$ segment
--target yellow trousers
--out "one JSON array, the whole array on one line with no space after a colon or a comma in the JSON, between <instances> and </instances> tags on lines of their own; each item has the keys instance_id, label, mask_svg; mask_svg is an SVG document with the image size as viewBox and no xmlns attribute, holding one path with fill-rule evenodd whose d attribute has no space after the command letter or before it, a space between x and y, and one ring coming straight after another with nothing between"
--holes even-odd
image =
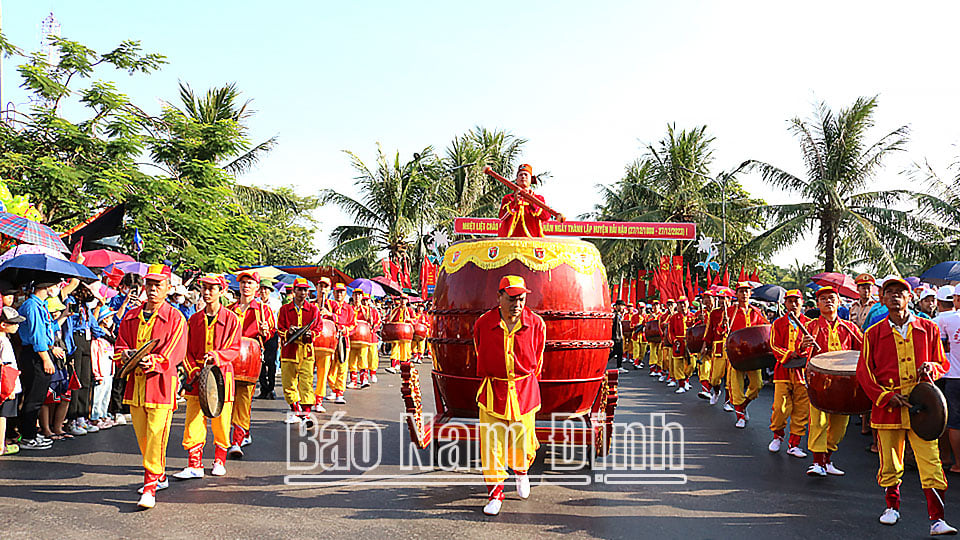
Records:
<instances>
[{"instance_id":1,"label":"yellow trousers","mask_svg":"<svg viewBox=\"0 0 960 540\"><path fill-rule=\"evenodd\" d=\"M281 376L285 401L289 404L298 403L308 405L314 405L315 399L313 382L314 370L314 361L312 356L299 361L286 359L281 360Z\"/></svg>"},{"instance_id":2,"label":"yellow trousers","mask_svg":"<svg viewBox=\"0 0 960 540\"><path fill-rule=\"evenodd\" d=\"M810 404L808 449L813 452L820 452L837 451L839 443L844 437L849 419L849 415L833 414L827 413L818 409Z\"/></svg>"},{"instance_id":3,"label":"yellow trousers","mask_svg":"<svg viewBox=\"0 0 960 540\"><path fill-rule=\"evenodd\" d=\"M648 348L648 343L636 341L635 346L634 356L637 361L643 361L645 355Z\"/></svg>"},{"instance_id":4,"label":"yellow trousers","mask_svg":"<svg viewBox=\"0 0 960 540\"><path fill-rule=\"evenodd\" d=\"M329 373L333 356L332 352L317 351L315 363L316 371L316 387L315 396L322 397L326 395L328 373Z\"/></svg>"},{"instance_id":5,"label":"yellow trousers","mask_svg":"<svg viewBox=\"0 0 960 540\"><path fill-rule=\"evenodd\" d=\"M728 369L728 362L726 356L725 349L722 344L718 347L722 352L721 354L711 353L711 357L709 377L709 381L712 387L719 387ZM715 351L717 348L716 344L710 351Z\"/></svg>"},{"instance_id":6,"label":"yellow trousers","mask_svg":"<svg viewBox=\"0 0 960 540\"><path fill-rule=\"evenodd\" d=\"M199 397L187 395L186 400L186 414L183 441L183 447L188 450L200 444L205 443L207 435L207 420L200 406ZM229 448L231 443L230 437L231 409L235 410L234 403L228 401L224 405L220 415L209 419L214 438L215 445L225 449Z\"/></svg>"},{"instance_id":7,"label":"yellow trousers","mask_svg":"<svg viewBox=\"0 0 960 540\"><path fill-rule=\"evenodd\" d=\"M165 469L166 451L174 409L164 408L150 408L139 406L130 406L131 416L137 440L142 456L143 467L148 473L157 474L163 474Z\"/></svg>"},{"instance_id":8,"label":"yellow trousers","mask_svg":"<svg viewBox=\"0 0 960 540\"><path fill-rule=\"evenodd\" d=\"M417 353L423 355L426 349L427 340L423 340L417 341L412 342L412 352Z\"/></svg>"},{"instance_id":9,"label":"yellow trousers","mask_svg":"<svg viewBox=\"0 0 960 540\"><path fill-rule=\"evenodd\" d=\"M670 375L675 378L673 371L672 360L672 352L670 347L665 345L661 344L659 358L659 365L668 371Z\"/></svg>"},{"instance_id":10,"label":"yellow trousers","mask_svg":"<svg viewBox=\"0 0 960 540\"><path fill-rule=\"evenodd\" d=\"M379 355L378 344L372 343L367 346L368 364L367 369L371 370L374 374L378 370L379 364Z\"/></svg>"},{"instance_id":11,"label":"yellow trousers","mask_svg":"<svg viewBox=\"0 0 960 540\"><path fill-rule=\"evenodd\" d=\"M348 361L341 362L332 355L328 361L327 384L331 391L343 393L345 389L348 367Z\"/></svg>"},{"instance_id":12,"label":"yellow trousers","mask_svg":"<svg viewBox=\"0 0 960 540\"><path fill-rule=\"evenodd\" d=\"M903 455L904 455L905 440L909 438L910 445L913 451L921 481L921 487L925 489L933 488L943 490L947 490L947 484L939 455L938 441L926 441L920 438L911 429L877 429L879 460L878 482L881 487L889 487L897 485L901 480L904 469Z\"/></svg>"},{"instance_id":13,"label":"yellow trousers","mask_svg":"<svg viewBox=\"0 0 960 540\"><path fill-rule=\"evenodd\" d=\"M635 341L631 339L623 339L623 355L625 359L629 359L633 357L634 350L633 346Z\"/></svg>"},{"instance_id":14,"label":"yellow trousers","mask_svg":"<svg viewBox=\"0 0 960 540\"><path fill-rule=\"evenodd\" d=\"M252 400L255 388L255 383L248 383L240 381L236 381L235 388L234 401L232 407L232 415L228 413L225 404L224 413L221 413L221 418L225 414L231 419L232 424L236 424L248 432L250 428L252 405Z\"/></svg>"},{"instance_id":15,"label":"yellow trousers","mask_svg":"<svg viewBox=\"0 0 960 540\"><path fill-rule=\"evenodd\" d=\"M775 382L770 429L775 432L786 428L788 417L790 421L790 435L801 436L806 434L810 411L808 394L805 386L796 380L788 382Z\"/></svg>"},{"instance_id":16,"label":"yellow trousers","mask_svg":"<svg viewBox=\"0 0 960 540\"><path fill-rule=\"evenodd\" d=\"M535 411L521 416L519 420L509 421L490 415L482 406L479 412L479 428L481 459L484 479L487 484L494 485L504 482L508 476L506 469L508 467L519 473L526 473L535 459L539 444L535 431Z\"/></svg>"},{"instance_id":17,"label":"yellow trousers","mask_svg":"<svg viewBox=\"0 0 960 540\"><path fill-rule=\"evenodd\" d=\"M687 378L692 372L692 367L688 365L685 355L674 355L671 350L672 362L673 367L671 373L675 379L679 380Z\"/></svg>"},{"instance_id":18,"label":"yellow trousers","mask_svg":"<svg viewBox=\"0 0 960 540\"><path fill-rule=\"evenodd\" d=\"M364 345L359 348L351 348L348 363L350 372L354 373L362 370L371 369L375 362L374 358L376 354L376 350L375 346L368 345Z\"/></svg>"},{"instance_id":19,"label":"yellow trousers","mask_svg":"<svg viewBox=\"0 0 960 540\"><path fill-rule=\"evenodd\" d=\"M660 354L661 344L650 343L650 352L649 365L654 366L660 366Z\"/></svg>"},{"instance_id":20,"label":"yellow trousers","mask_svg":"<svg viewBox=\"0 0 960 540\"><path fill-rule=\"evenodd\" d=\"M390 356L392 363L409 361L411 354L411 341L393 341Z\"/></svg>"},{"instance_id":21,"label":"yellow trousers","mask_svg":"<svg viewBox=\"0 0 960 540\"><path fill-rule=\"evenodd\" d=\"M727 374L728 384L732 402L735 407L757 398L762 384L761 370L753 370L745 372L737 370L730 366ZM746 376L748 382L746 390L744 388L744 377Z\"/></svg>"}]
</instances>

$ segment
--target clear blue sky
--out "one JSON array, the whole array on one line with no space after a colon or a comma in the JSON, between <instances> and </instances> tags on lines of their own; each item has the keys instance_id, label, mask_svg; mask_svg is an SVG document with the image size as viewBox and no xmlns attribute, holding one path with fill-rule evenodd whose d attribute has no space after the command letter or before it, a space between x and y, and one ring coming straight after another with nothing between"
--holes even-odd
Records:
<instances>
[{"instance_id":1,"label":"clear blue sky","mask_svg":"<svg viewBox=\"0 0 960 540\"><path fill-rule=\"evenodd\" d=\"M259 168L241 179L246 184L293 185L304 195L329 186L353 194L352 175L344 148L372 161L376 142L406 158L429 144L441 149L456 135L476 125L504 129L529 140L524 159L554 177L542 191L553 206L572 216L588 210L596 201L594 184L615 182L627 164L663 135L669 121L684 129L705 123L715 139L715 172L755 157L803 174L798 145L786 130L788 118L809 116L820 99L839 110L861 95L881 95L876 137L906 123L912 127L911 151L890 162L879 182L886 187L904 183L901 173L912 160L929 158L942 169L954 159L960 132L958 123L955 24L960 18L955 3L811 2L788 4L764 2L506 2L253 2L216 0L152 2L51 0L3 0L2 31L18 45L33 50L39 45L39 22L51 10L62 24L62 34L104 52L124 38L140 39L147 50L165 54L171 63L149 77L104 72L137 102L156 112L160 99L175 100L178 79L198 89L235 81L259 113L250 124L255 141L279 134L280 145ZM3 100L24 101L10 61L3 68ZM814 259L808 240L776 257L776 263ZM788 200L754 178L744 177L746 188L770 201ZM323 210L320 244L326 246L326 233L345 219L334 210Z\"/></svg>"}]
</instances>

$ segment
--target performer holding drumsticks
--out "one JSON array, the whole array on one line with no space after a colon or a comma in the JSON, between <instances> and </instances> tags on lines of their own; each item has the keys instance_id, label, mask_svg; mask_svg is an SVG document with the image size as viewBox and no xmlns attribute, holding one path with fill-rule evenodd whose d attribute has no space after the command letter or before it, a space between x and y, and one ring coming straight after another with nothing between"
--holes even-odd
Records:
<instances>
[{"instance_id":1,"label":"performer holding drumsticks","mask_svg":"<svg viewBox=\"0 0 960 540\"><path fill-rule=\"evenodd\" d=\"M316 401L313 387L314 365L313 331L320 318L320 313L316 305L307 301L309 285L305 278L296 278L293 283L294 297L292 302L284 305L279 309L277 328L281 341L281 369L284 397L291 409L285 420L286 423L297 423L308 417Z\"/></svg>"},{"instance_id":2,"label":"performer holding drumsticks","mask_svg":"<svg viewBox=\"0 0 960 540\"><path fill-rule=\"evenodd\" d=\"M542 223L548 221L551 214L555 215L560 222L564 221L564 216L546 206L544 198L529 191L534 178L532 166L528 164L522 164L518 169L516 183L510 182L487 167L483 171L515 191L502 197L498 218L501 220L498 231L498 237L544 237Z\"/></svg>"},{"instance_id":3,"label":"performer holding drumsticks","mask_svg":"<svg viewBox=\"0 0 960 540\"><path fill-rule=\"evenodd\" d=\"M907 439L913 451L922 487L926 497L931 535L957 534L957 530L944 521L944 497L947 485L940 459L937 440L924 440L911 430L910 403L908 396L921 380L934 381L949 370L949 363L943 352L938 326L931 321L915 317L908 309L911 287L907 281L897 277L888 277L881 286L881 300L888 310L888 317L872 326L866 332L857 368L857 380L873 404L871 412L871 427L876 429L879 451L878 483L885 491L886 509L878 520L885 525L895 525L899 519L900 485L904 469L904 444Z\"/></svg>"},{"instance_id":4,"label":"performer holding drumsticks","mask_svg":"<svg viewBox=\"0 0 960 540\"><path fill-rule=\"evenodd\" d=\"M769 452L778 452L784 437L788 418L790 422L790 431L787 454L802 459L808 455L799 448L800 438L806 434L810 410L810 405L804 379L804 363L796 362L803 359L800 345L806 329L800 325L805 325L810 321L801 312L803 297L800 290L795 289L786 292L784 299L784 306L787 313L772 323L770 343L777 362L774 369L774 394L770 428L775 436L768 446ZM790 363L800 363L794 367Z\"/></svg>"}]
</instances>

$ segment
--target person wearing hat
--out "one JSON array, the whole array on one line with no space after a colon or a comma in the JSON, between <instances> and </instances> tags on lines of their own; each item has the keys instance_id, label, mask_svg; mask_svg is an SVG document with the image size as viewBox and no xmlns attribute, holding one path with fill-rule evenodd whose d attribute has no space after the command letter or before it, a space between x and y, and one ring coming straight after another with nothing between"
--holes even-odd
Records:
<instances>
[{"instance_id":1,"label":"person wearing hat","mask_svg":"<svg viewBox=\"0 0 960 540\"><path fill-rule=\"evenodd\" d=\"M708 291L714 300L714 307L707 316L706 327L704 337L704 346L709 357L709 370L704 370L701 377L701 384L702 390L697 396L703 399L708 399L710 405L715 405L719 399L723 380L728 368L725 352L725 341L729 326L726 314L730 301L721 288Z\"/></svg>"},{"instance_id":2,"label":"person wearing hat","mask_svg":"<svg viewBox=\"0 0 960 540\"><path fill-rule=\"evenodd\" d=\"M919 296L919 300L917 305L918 309L917 316L925 319L932 320L935 314L936 291L928 286L921 289Z\"/></svg>"},{"instance_id":3,"label":"person wearing hat","mask_svg":"<svg viewBox=\"0 0 960 540\"><path fill-rule=\"evenodd\" d=\"M658 317L659 322L662 335L662 339L659 354L659 361L662 372L658 380L660 382L666 382L668 387L672 387L677 385L672 368L672 351L667 333L667 322L674 312L675 307L675 303L674 299L667 299L664 305L664 309Z\"/></svg>"},{"instance_id":4,"label":"person wearing hat","mask_svg":"<svg viewBox=\"0 0 960 540\"><path fill-rule=\"evenodd\" d=\"M533 205L516 193L509 193L502 198L498 215L500 222L498 229L498 237L544 237L542 224L551 218L549 213L537 206ZM542 196L529 191L533 178L531 164L522 164L518 169L515 183L523 190L528 192L541 202L545 201Z\"/></svg>"},{"instance_id":5,"label":"person wearing hat","mask_svg":"<svg viewBox=\"0 0 960 540\"><path fill-rule=\"evenodd\" d=\"M375 366L376 346L375 342L364 344L352 342L348 361L350 382L347 383L347 388L356 389L369 387L372 378L371 369ZM356 288L351 297L351 306L354 311L357 321L365 321L370 325L371 331L375 332L379 322L379 317L375 310L365 302L367 294Z\"/></svg>"},{"instance_id":6,"label":"person wearing hat","mask_svg":"<svg viewBox=\"0 0 960 540\"><path fill-rule=\"evenodd\" d=\"M210 420L215 446L214 459L211 475L222 476L226 474L225 466L230 439L230 426L235 398L235 382L233 364L240 356L241 323L234 312L222 306L220 299L228 284L222 275L206 274L200 280L205 306L203 311L195 313L188 321L188 340L186 357L183 363L186 383L186 415L182 445L188 453L188 466L172 476L182 480L202 478L204 474L202 458L207 435L207 420L200 405L198 376L207 365L217 366L223 375L224 389L224 402L220 415Z\"/></svg>"},{"instance_id":7,"label":"person wearing hat","mask_svg":"<svg viewBox=\"0 0 960 540\"><path fill-rule=\"evenodd\" d=\"M788 368L784 364L806 354L800 348L802 332L797 323L805 325L810 321L802 313L803 294L800 290L794 289L786 292L784 296L784 306L786 313L772 322L770 343L777 363L774 368L774 394L770 428L774 436L768 447L769 451L775 453L779 451L783 441L788 419L790 424L787 454L799 458L804 458L808 455L799 447L800 439L806 434L809 417L809 399L805 385L804 367Z\"/></svg>"},{"instance_id":8,"label":"person wearing hat","mask_svg":"<svg viewBox=\"0 0 960 540\"><path fill-rule=\"evenodd\" d=\"M624 344L624 334L622 324L626 304L621 298L614 302L612 309L614 317L612 323L612 333L611 338L613 345L610 351L610 356L616 363L616 367L618 371L623 372L627 371L622 367Z\"/></svg>"},{"instance_id":9,"label":"person wearing hat","mask_svg":"<svg viewBox=\"0 0 960 540\"><path fill-rule=\"evenodd\" d=\"M333 400L337 404L345 404L346 402L344 394L347 380L349 353L350 349L349 336L356 326L356 314L353 308L348 302L346 297L347 293L346 285L342 282L337 282L333 288L333 299L327 300L325 304L326 310L323 317L333 320L337 327L338 339L344 341L344 357L334 357L331 361L327 376L327 384L329 388L327 398Z\"/></svg>"},{"instance_id":10,"label":"person wearing hat","mask_svg":"<svg viewBox=\"0 0 960 540\"><path fill-rule=\"evenodd\" d=\"M660 355L662 336L661 340L656 342L649 343L649 358L648 362L649 370L648 376L652 377L660 377L663 373L663 369L660 363ZM659 319L661 312L661 306L659 300L654 300L651 304L651 308L644 318L644 327L648 322Z\"/></svg>"},{"instance_id":11,"label":"person wearing hat","mask_svg":"<svg viewBox=\"0 0 960 540\"><path fill-rule=\"evenodd\" d=\"M239 288L239 299L227 308L236 315L241 324L241 337L258 341L263 359L267 340L273 337L276 331L273 312L270 306L261 301L257 296L261 281L258 272L254 270L243 270L236 275ZM257 382L244 377L244 380L235 379L235 400L232 407L231 430L231 443L229 449L229 456L237 458L243 457L242 447L252 443L252 438L250 434L253 396ZM263 365L257 375L259 380Z\"/></svg>"},{"instance_id":12,"label":"person wearing hat","mask_svg":"<svg viewBox=\"0 0 960 540\"><path fill-rule=\"evenodd\" d=\"M498 306L480 316L474 326L473 336L477 357L477 375L482 381L476 396L479 410L479 428L481 459L484 478L488 491L488 501L483 510L486 515L499 514L504 498L504 483L507 478L507 467L511 467L516 475L518 495L525 500L530 494L530 484L527 473L536 456L539 445L535 431L535 416L541 405L538 379L541 371L546 339L545 320L525 306L528 290L521 276L507 275L500 279L497 295Z\"/></svg>"},{"instance_id":13,"label":"person wearing hat","mask_svg":"<svg viewBox=\"0 0 960 540\"><path fill-rule=\"evenodd\" d=\"M648 347L644 334L645 305L641 302L638 307L633 309L629 322L633 335L633 367L638 370L644 368L643 363Z\"/></svg>"},{"instance_id":14,"label":"person wearing hat","mask_svg":"<svg viewBox=\"0 0 960 540\"><path fill-rule=\"evenodd\" d=\"M399 373L399 368L400 362L405 362L410 360L411 354L411 340L393 341L390 353L391 366L385 370L394 374ZM395 323L412 323L415 317L408 308L408 300L406 294L401 294L398 299L397 304L388 315L386 322Z\"/></svg>"},{"instance_id":15,"label":"person wearing hat","mask_svg":"<svg viewBox=\"0 0 960 540\"><path fill-rule=\"evenodd\" d=\"M167 445L173 414L177 405L178 367L185 357L187 345L186 322L181 313L165 301L170 285L171 269L163 264L150 264L144 277L145 301L127 313L118 327L115 348L116 360L123 363L139 349L154 339L158 340L151 353L143 357L132 372L126 378L123 403L129 405L133 424L143 459L144 481L139 507L152 508L156 501L156 491L167 486L165 471Z\"/></svg>"},{"instance_id":16,"label":"person wearing hat","mask_svg":"<svg viewBox=\"0 0 960 540\"><path fill-rule=\"evenodd\" d=\"M323 349L314 349L316 376L316 386L314 390L315 400L314 405L316 412L327 412L322 401L326 398L330 400L336 399L332 392L328 390L328 376L334 369L334 351ZM319 317L333 320L334 316L330 306L330 292L332 288L330 278L322 277L316 282L317 296L315 304L318 309ZM318 321L318 325L323 324Z\"/></svg>"},{"instance_id":17,"label":"person wearing hat","mask_svg":"<svg viewBox=\"0 0 960 540\"><path fill-rule=\"evenodd\" d=\"M950 311L945 311L939 315L936 322L940 331L943 347L950 365L950 369L938 382L945 396L947 405L947 428L945 437L941 438L942 458L947 458L946 451L950 451L952 455L952 463L947 472L953 474L960 474L960 311L955 309ZM954 305L960 304L960 295L953 294ZM950 285L944 285L938 290L938 294Z\"/></svg>"},{"instance_id":18,"label":"person wearing hat","mask_svg":"<svg viewBox=\"0 0 960 540\"><path fill-rule=\"evenodd\" d=\"M280 352L281 375L284 397L290 409L284 421L288 423L296 423L307 419L317 401L314 391L313 379L314 375L315 353L313 343L313 331L317 329L320 319L320 311L316 304L306 301L310 286L305 278L299 277L294 280L292 287L294 292L293 301L281 307L278 314L277 331L281 343L285 343L289 335L305 327L310 328L302 338L282 346Z\"/></svg>"},{"instance_id":19,"label":"person wearing hat","mask_svg":"<svg viewBox=\"0 0 960 540\"><path fill-rule=\"evenodd\" d=\"M876 281L872 275L865 273L858 275L855 279L858 295L858 299L852 303L849 309L849 320L861 329L865 322L871 307L876 303L873 299L873 291Z\"/></svg>"},{"instance_id":20,"label":"person wearing hat","mask_svg":"<svg viewBox=\"0 0 960 540\"><path fill-rule=\"evenodd\" d=\"M21 438L20 448L27 450L40 450L49 448L53 441L38 434L38 418L46 397L51 378L56 369L54 359L63 360L66 356L65 351L54 344L53 322L47 306L47 299L57 284L51 281L34 283L32 293L20 306L18 313L26 319L19 325L18 333L23 347L19 361L21 371L22 395L21 411L18 419Z\"/></svg>"},{"instance_id":21,"label":"person wearing hat","mask_svg":"<svg viewBox=\"0 0 960 540\"><path fill-rule=\"evenodd\" d=\"M275 391L275 384L279 343L279 338L276 332L276 326L277 314L282 304L278 297L273 294L276 290L272 280L263 277L260 282L258 293L258 300L270 308L272 316L271 324L274 330L270 338L265 341L263 353L263 365L259 380L260 386L260 393L258 399L272 400L276 399Z\"/></svg>"},{"instance_id":22,"label":"person wearing hat","mask_svg":"<svg viewBox=\"0 0 960 540\"><path fill-rule=\"evenodd\" d=\"M415 322L424 325L427 329L427 335L430 335L431 321L429 316L425 311L425 304L421 302L415 306ZM422 362L427 350L428 343L427 339L422 339L412 344L413 359L414 363L420 364Z\"/></svg>"},{"instance_id":23,"label":"person wearing hat","mask_svg":"<svg viewBox=\"0 0 960 540\"><path fill-rule=\"evenodd\" d=\"M903 471L904 442L908 441L913 451L923 490L926 498L931 535L957 534L957 530L944 521L944 498L947 484L940 460L937 441L924 441L911 430L909 409L911 405L908 396L920 380L935 381L946 373L950 366L943 352L938 326L911 314L908 308L911 286L900 277L884 280L881 290L881 299L888 309L888 317L869 328L865 334L857 369L857 379L861 387L872 402L871 425L876 430L879 449L878 483L885 491L886 508L879 519L884 525L895 525L899 519L900 487Z\"/></svg>"},{"instance_id":24,"label":"person wearing hat","mask_svg":"<svg viewBox=\"0 0 960 540\"><path fill-rule=\"evenodd\" d=\"M692 316L688 311L688 302L686 296L682 296L677 299L677 311L667 320L667 336L671 347L670 351L672 368L671 372L676 379L678 388L675 393L684 393L691 389L688 380L694 366L690 366L686 342L686 332L692 321Z\"/></svg>"},{"instance_id":25,"label":"person wearing hat","mask_svg":"<svg viewBox=\"0 0 960 540\"><path fill-rule=\"evenodd\" d=\"M363 293L362 301L363 315L364 319L370 324L372 332L371 342L367 347L367 379L369 383L374 384L378 382L377 376L377 372L379 364L379 339L378 335L382 326L381 314L379 310L372 300L371 295L367 293Z\"/></svg>"},{"instance_id":26,"label":"person wearing hat","mask_svg":"<svg viewBox=\"0 0 960 540\"><path fill-rule=\"evenodd\" d=\"M698 376L701 388L697 395L702 399L710 399L710 383L709 379L713 363L712 344L706 340L706 330L710 327L709 318L716 305L716 299L712 290L705 290L701 296L701 309L698 310L695 317L694 324L703 324L705 328L704 337L704 341L699 354L699 359Z\"/></svg>"},{"instance_id":27,"label":"person wearing hat","mask_svg":"<svg viewBox=\"0 0 960 540\"><path fill-rule=\"evenodd\" d=\"M838 311L840 299L837 290L829 285L816 290L817 305L820 311L820 316L805 324L810 335L802 338L801 348L810 348L816 343L820 349L814 349L813 356L831 351L846 350L861 350L863 339L860 329L851 322L839 318ZM827 475L841 476L845 474L832 463L832 453L838 449L839 442L843 439L849 419L849 415L827 413L810 404L808 450L813 453L814 462L807 470L807 475L823 477Z\"/></svg>"},{"instance_id":28,"label":"person wearing hat","mask_svg":"<svg viewBox=\"0 0 960 540\"><path fill-rule=\"evenodd\" d=\"M20 324L26 320L13 307L3 306L0 310L0 365L7 366L8 369L18 370L17 359L8 335L17 333ZM18 414L18 407L22 390L19 373L17 374L9 396L0 395L0 456L16 454L21 448L16 444L6 444L6 436L7 418L16 418Z\"/></svg>"},{"instance_id":29,"label":"person wearing hat","mask_svg":"<svg viewBox=\"0 0 960 540\"><path fill-rule=\"evenodd\" d=\"M759 394L762 383L761 370L753 370L745 372L737 370L731 364L728 369L727 377L732 404L737 417L736 428L744 428L749 418L747 407ZM727 308L727 318L729 322L729 333L748 327L769 324L762 311L755 306L748 304L753 286L748 282L739 282L736 287L736 303ZM747 388L743 389L745 377L747 381Z\"/></svg>"}]
</instances>

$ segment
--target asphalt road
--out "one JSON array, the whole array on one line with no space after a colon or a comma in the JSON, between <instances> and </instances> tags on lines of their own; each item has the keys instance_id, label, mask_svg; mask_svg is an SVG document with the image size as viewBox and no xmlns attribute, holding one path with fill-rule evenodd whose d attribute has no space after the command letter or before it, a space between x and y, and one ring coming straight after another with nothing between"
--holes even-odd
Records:
<instances>
[{"instance_id":1,"label":"asphalt road","mask_svg":"<svg viewBox=\"0 0 960 540\"><path fill-rule=\"evenodd\" d=\"M409 440L401 419L402 407L398 376L382 373L378 386L348 393L348 405L332 407L321 421L342 409L344 426L326 426L323 432L340 454L323 451L324 463L348 461L348 441L360 441L364 430L352 427L362 419L377 452L366 457L353 451L355 463L380 462L376 469L337 471L309 468L319 446L282 423L283 401L254 401L253 442L242 461L228 461L226 477L172 482L169 489L159 492L157 508L139 512L135 505L142 474L133 428L129 425L55 444L51 450L0 457L0 537L5 538L323 538L536 538L552 536L615 538L863 538L914 538L928 535L924 500L915 469L908 469L903 485L902 520L896 527L884 527L876 521L884 506L882 492L876 485L877 457L864 451L869 441L853 421L833 461L848 474L842 478L809 478L803 473L810 461L767 452L772 387L764 388L759 400L751 405L752 420L744 431L733 428L734 417L689 393L678 396L640 371L622 374L617 421L650 424L650 413L664 413L666 421L683 425L683 470L631 470L626 473L675 475L632 477L647 483L606 483L610 470L557 471L558 454L543 447L532 474L542 474L549 485L535 485L530 500L519 500L511 483L502 513L493 519L480 513L486 498L478 472L452 472L404 468L415 456L428 461L432 452L400 451ZM182 449L183 406L175 416L168 452L168 475L186 465L186 452ZM432 409L433 400L427 364L421 367L425 403ZM948 501L947 518L960 523L959 505ZM212 461L212 434L204 457L208 472ZM353 485L333 485L333 476L346 476ZM578 485L558 485L557 479L581 478ZM675 483L649 483L658 477Z\"/></svg>"}]
</instances>

